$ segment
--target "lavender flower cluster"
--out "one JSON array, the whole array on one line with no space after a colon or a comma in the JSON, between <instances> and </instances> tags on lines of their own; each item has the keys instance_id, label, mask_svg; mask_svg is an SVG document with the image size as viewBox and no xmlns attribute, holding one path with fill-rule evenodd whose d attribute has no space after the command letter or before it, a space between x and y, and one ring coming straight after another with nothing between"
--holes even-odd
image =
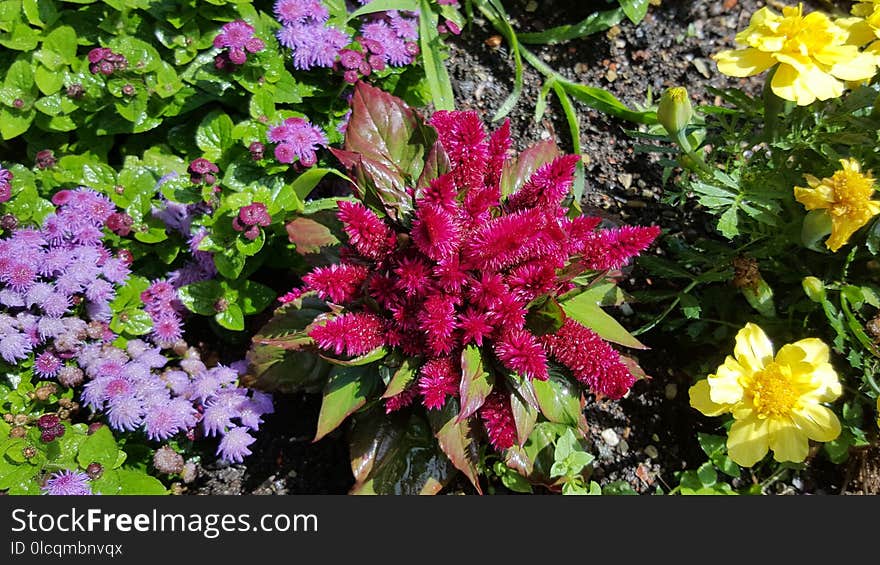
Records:
<instances>
[{"instance_id":1,"label":"lavender flower cluster","mask_svg":"<svg viewBox=\"0 0 880 565\"><path fill-rule=\"evenodd\" d=\"M8 201L11 197L11 181L14 175L0 164L0 203Z\"/></svg>"},{"instance_id":2,"label":"lavender flower cluster","mask_svg":"<svg viewBox=\"0 0 880 565\"><path fill-rule=\"evenodd\" d=\"M116 430L143 430L150 440L166 440L180 433L192 439L202 436L221 436L217 452L224 460L238 462L251 453L248 446L256 440L250 433L258 428L264 415L274 411L270 395L236 386L242 365L207 367L193 348L187 349L178 365L173 365L163 352L163 347L181 347L180 317L176 312L176 289L171 282L156 280L144 294L147 310L157 323L150 340L130 339L124 349L112 344L117 336L107 326L112 317L111 302L130 275L130 254L121 251L116 258L103 244L103 227L116 210L109 198L85 188L56 192L52 200L58 209L46 218L41 228L18 228L0 241L0 357L14 365L33 357L33 372L42 379L55 378L64 386L75 387L83 383L82 402L96 412L106 413L109 425ZM182 218L179 227L188 230L190 225ZM178 273L174 280L180 283L184 277Z\"/></svg>"},{"instance_id":3,"label":"lavender flower cluster","mask_svg":"<svg viewBox=\"0 0 880 565\"><path fill-rule=\"evenodd\" d=\"M327 22L331 16L326 6L319 0L278 0L274 6L274 14L283 26L276 34L280 44L291 49L294 67L303 70L319 67L329 68L339 66L348 82L355 82L359 76L369 75L373 70L380 71L387 65L400 66L411 64L418 53L418 26L417 13L393 11L379 12L365 16L359 34L355 39L355 49L344 49L352 43L352 36ZM358 0L360 4L367 4L370 0Z\"/></svg>"}]
</instances>

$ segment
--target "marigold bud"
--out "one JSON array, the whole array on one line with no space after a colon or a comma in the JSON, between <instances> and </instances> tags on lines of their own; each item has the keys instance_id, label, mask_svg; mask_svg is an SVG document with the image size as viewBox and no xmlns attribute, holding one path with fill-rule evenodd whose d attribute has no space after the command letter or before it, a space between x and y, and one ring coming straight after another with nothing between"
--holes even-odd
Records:
<instances>
[{"instance_id":1,"label":"marigold bud","mask_svg":"<svg viewBox=\"0 0 880 565\"><path fill-rule=\"evenodd\" d=\"M805 293L810 300L817 303L821 303L825 298L825 288L823 282L815 276L807 276L802 279L802 286Z\"/></svg>"},{"instance_id":2,"label":"marigold bud","mask_svg":"<svg viewBox=\"0 0 880 565\"><path fill-rule=\"evenodd\" d=\"M663 94L658 105L657 116L659 122L670 135L674 135L685 128L690 122L693 116L693 108L685 87L673 87L666 90Z\"/></svg>"}]
</instances>

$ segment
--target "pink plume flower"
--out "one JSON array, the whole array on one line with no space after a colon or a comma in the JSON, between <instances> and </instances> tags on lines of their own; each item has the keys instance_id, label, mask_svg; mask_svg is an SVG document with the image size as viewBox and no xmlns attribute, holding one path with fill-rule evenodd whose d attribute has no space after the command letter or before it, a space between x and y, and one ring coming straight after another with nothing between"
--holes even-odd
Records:
<instances>
[{"instance_id":1,"label":"pink plume flower","mask_svg":"<svg viewBox=\"0 0 880 565\"><path fill-rule=\"evenodd\" d=\"M463 344L475 343L478 346L482 346L484 339L488 338L494 330L486 313L470 308L466 312L460 315L458 325L462 331L462 338Z\"/></svg>"},{"instance_id":2,"label":"pink plume flower","mask_svg":"<svg viewBox=\"0 0 880 565\"><path fill-rule=\"evenodd\" d=\"M392 413L408 406L416 399L419 393L419 386L411 386L400 393L385 400L385 410L386 414Z\"/></svg>"},{"instance_id":3,"label":"pink plume flower","mask_svg":"<svg viewBox=\"0 0 880 565\"><path fill-rule=\"evenodd\" d=\"M568 317L556 333L543 336L544 346L556 360L570 369L577 380L590 387L593 392L615 399L621 398L630 388L636 379L621 361L618 353L606 342L593 331Z\"/></svg>"},{"instance_id":4,"label":"pink plume flower","mask_svg":"<svg viewBox=\"0 0 880 565\"><path fill-rule=\"evenodd\" d=\"M430 122L438 131L440 141L447 153L453 166L453 173L458 189L472 188L477 189L483 187L485 170L489 159L489 149L486 137L486 133L478 114L474 111L438 111L433 114Z\"/></svg>"},{"instance_id":5,"label":"pink plume flower","mask_svg":"<svg viewBox=\"0 0 880 565\"><path fill-rule=\"evenodd\" d=\"M451 296L440 294L435 294L426 299L418 316L419 328L425 333L431 353L435 355L442 355L450 353L455 346L455 342L452 338L457 325L455 311L455 300Z\"/></svg>"},{"instance_id":6,"label":"pink plume flower","mask_svg":"<svg viewBox=\"0 0 880 565\"><path fill-rule=\"evenodd\" d=\"M657 226L642 227L638 226L623 226L621 227L598 231L593 233L585 246L583 253L585 265L589 268L595 270L617 269L625 265L634 257L646 249L659 236L661 229Z\"/></svg>"},{"instance_id":7,"label":"pink plume flower","mask_svg":"<svg viewBox=\"0 0 880 565\"><path fill-rule=\"evenodd\" d=\"M356 249L359 254L368 259L379 260L387 256L394 248L396 244L396 238L393 231L385 225L377 215L362 204L343 201L339 201L338 206L338 217L344 225L344 230L349 238L349 243Z\"/></svg>"},{"instance_id":8,"label":"pink plume flower","mask_svg":"<svg viewBox=\"0 0 880 565\"><path fill-rule=\"evenodd\" d=\"M442 408L448 396L457 396L461 377L459 369L455 365L451 357L441 357L427 361L422 367L420 371L421 376L418 382L418 387L423 397L423 405L430 410Z\"/></svg>"},{"instance_id":9,"label":"pink plume flower","mask_svg":"<svg viewBox=\"0 0 880 565\"><path fill-rule=\"evenodd\" d=\"M495 352L504 365L513 371L530 379L547 380L548 376L546 355L541 345L533 334L524 329L515 329L504 332L495 345Z\"/></svg>"},{"instance_id":10,"label":"pink plume flower","mask_svg":"<svg viewBox=\"0 0 880 565\"><path fill-rule=\"evenodd\" d=\"M514 210L536 207L547 208L558 206L569 193L572 185L576 165L580 160L579 155L563 155L540 167L517 192L510 196L507 204Z\"/></svg>"},{"instance_id":11,"label":"pink plume flower","mask_svg":"<svg viewBox=\"0 0 880 565\"><path fill-rule=\"evenodd\" d=\"M331 301L338 304L342 304L350 302L356 298L362 285L370 274L366 267L358 265L335 264L328 267L318 267L309 274L303 277L303 281L309 289L316 291L321 299Z\"/></svg>"},{"instance_id":12,"label":"pink plume flower","mask_svg":"<svg viewBox=\"0 0 880 565\"><path fill-rule=\"evenodd\" d=\"M344 354L351 357L359 356L385 345L384 332L384 323L380 317L368 313L359 312L344 314L331 319L324 325L315 327L308 333L321 349L329 350L338 355Z\"/></svg>"},{"instance_id":13,"label":"pink plume flower","mask_svg":"<svg viewBox=\"0 0 880 565\"><path fill-rule=\"evenodd\" d=\"M420 251L433 260L438 261L449 258L458 250L461 240L460 228L452 215L443 209L435 206L427 205L419 208L411 232L413 240Z\"/></svg>"},{"instance_id":14,"label":"pink plume flower","mask_svg":"<svg viewBox=\"0 0 880 565\"><path fill-rule=\"evenodd\" d=\"M485 428L491 444L497 451L502 451L511 447L516 443L517 433L509 396L494 390L487 398L479 410L479 414Z\"/></svg>"}]
</instances>

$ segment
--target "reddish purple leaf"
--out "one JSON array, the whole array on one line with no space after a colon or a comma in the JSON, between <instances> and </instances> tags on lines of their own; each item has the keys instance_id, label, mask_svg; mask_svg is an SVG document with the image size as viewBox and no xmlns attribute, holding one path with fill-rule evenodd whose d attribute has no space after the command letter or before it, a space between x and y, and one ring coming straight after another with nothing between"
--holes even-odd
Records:
<instances>
[{"instance_id":1,"label":"reddish purple leaf","mask_svg":"<svg viewBox=\"0 0 880 565\"><path fill-rule=\"evenodd\" d=\"M536 143L525 149L516 159L507 162L502 173L501 183L502 195L508 195L517 191L540 166L550 162L561 154L553 138Z\"/></svg>"},{"instance_id":2,"label":"reddish purple leaf","mask_svg":"<svg viewBox=\"0 0 880 565\"><path fill-rule=\"evenodd\" d=\"M478 445L474 440L471 419L458 420L459 408L457 399L449 398L441 410L428 410L428 417L440 447L455 467L464 473L474 486L478 493L482 494L477 475L478 474L476 464L479 459Z\"/></svg>"},{"instance_id":3,"label":"reddish purple leaf","mask_svg":"<svg viewBox=\"0 0 880 565\"><path fill-rule=\"evenodd\" d=\"M296 252L302 255L319 252L322 247L338 244L339 240L333 234L326 226L311 219L303 217L299 217L287 224L286 227L289 239L296 247Z\"/></svg>"},{"instance_id":4,"label":"reddish purple leaf","mask_svg":"<svg viewBox=\"0 0 880 565\"><path fill-rule=\"evenodd\" d=\"M461 362L462 376L460 384L461 411L458 417L459 420L464 420L477 412L493 389L493 378L484 368L480 349L471 345L464 349L461 356Z\"/></svg>"}]
</instances>

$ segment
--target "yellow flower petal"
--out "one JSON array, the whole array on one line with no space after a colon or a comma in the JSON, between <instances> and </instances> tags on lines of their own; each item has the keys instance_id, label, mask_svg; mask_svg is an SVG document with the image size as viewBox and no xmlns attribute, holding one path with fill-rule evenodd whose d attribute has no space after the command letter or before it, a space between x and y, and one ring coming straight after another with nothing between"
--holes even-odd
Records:
<instances>
[{"instance_id":1,"label":"yellow flower petal","mask_svg":"<svg viewBox=\"0 0 880 565\"><path fill-rule=\"evenodd\" d=\"M769 448L769 442L767 424L767 420L754 417L734 422L729 431L727 443L729 457L739 465L745 467L751 467L765 456Z\"/></svg>"},{"instance_id":2,"label":"yellow flower petal","mask_svg":"<svg viewBox=\"0 0 880 565\"><path fill-rule=\"evenodd\" d=\"M728 50L719 52L711 57L716 61L719 72L729 76L740 77L745 77L754 75L762 72L770 68L775 62L770 54L750 47L749 48L738 50Z\"/></svg>"},{"instance_id":3,"label":"yellow flower petal","mask_svg":"<svg viewBox=\"0 0 880 565\"><path fill-rule=\"evenodd\" d=\"M728 356L723 364L719 366L715 373L708 376L707 381L710 387L710 396L712 401L719 404L734 404L740 401L743 395L743 389L739 380L750 372L739 364L733 357Z\"/></svg>"},{"instance_id":4,"label":"yellow flower petal","mask_svg":"<svg viewBox=\"0 0 880 565\"><path fill-rule=\"evenodd\" d=\"M710 390L709 383L705 380L701 380L690 387L689 391L690 405L697 410L707 416L717 416L725 413L730 410L730 405L716 403L711 400L709 392Z\"/></svg>"},{"instance_id":5,"label":"yellow flower petal","mask_svg":"<svg viewBox=\"0 0 880 565\"><path fill-rule=\"evenodd\" d=\"M769 339L761 328L755 324L751 323L747 323L737 334L735 340L734 356L741 366L748 371L757 371L761 369L773 360L773 351L772 344Z\"/></svg>"},{"instance_id":6,"label":"yellow flower petal","mask_svg":"<svg viewBox=\"0 0 880 565\"><path fill-rule=\"evenodd\" d=\"M800 462L804 461L809 451L809 444L807 436L794 425L790 422L778 420L770 420L768 424L769 432L769 445L775 460L781 462L785 461Z\"/></svg>"},{"instance_id":7,"label":"yellow flower petal","mask_svg":"<svg viewBox=\"0 0 880 565\"><path fill-rule=\"evenodd\" d=\"M827 363L829 359L829 348L823 341L817 338L806 338L782 347L777 355L777 360L784 350L788 348L799 350L800 360L804 361L811 364L816 365Z\"/></svg>"},{"instance_id":8,"label":"yellow flower petal","mask_svg":"<svg viewBox=\"0 0 880 565\"><path fill-rule=\"evenodd\" d=\"M840 79L850 81L860 81L869 79L874 76L877 69L877 63L874 55L870 53L856 53L837 62L829 69L830 74Z\"/></svg>"},{"instance_id":9,"label":"yellow flower petal","mask_svg":"<svg viewBox=\"0 0 880 565\"><path fill-rule=\"evenodd\" d=\"M846 31L847 35L847 43L851 45L862 46L874 40L876 36L873 30L866 20L860 17L850 17L846 18L840 18L834 22Z\"/></svg>"},{"instance_id":10,"label":"yellow flower petal","mask_svg":"<svg viewBox=\"0 0 880 565\"><path fill-rule=\"evenodd\" d=\"M799 105L806 105L812 103L815 99L815 95L800 82L800 75L796 69L790 65L786 64L781 64L777 69L771 82L771 90L778 96L783 99L796 102Z\"/></svg>"},{"instance_id":11,"label":"yellow flower petal","mask_svg":"<svg viewBox=\"0 0 880 565\"><path fill-rule=\"evenodd\" d=\"M792 413L792 419L795 425L808 437L816 441L825 442L831 441L837 438L841 432L841 425L838 418L831 410L824 406L816 404L806 404Z\"/></svg>"},{"instance_id":12,"label":"yellow flower petal","mask_svg":"<svg viewBox=\"0 0 880 565\"><path fill-rule=\"evenodd\" d=\"M829 208L833 203L833 192L831 188L827 186L820 186L814 189L802 187L795 187L794 190L795 199L802 204L803 204L806 210L822 209Z\"/></svg>"}]
</instances>

